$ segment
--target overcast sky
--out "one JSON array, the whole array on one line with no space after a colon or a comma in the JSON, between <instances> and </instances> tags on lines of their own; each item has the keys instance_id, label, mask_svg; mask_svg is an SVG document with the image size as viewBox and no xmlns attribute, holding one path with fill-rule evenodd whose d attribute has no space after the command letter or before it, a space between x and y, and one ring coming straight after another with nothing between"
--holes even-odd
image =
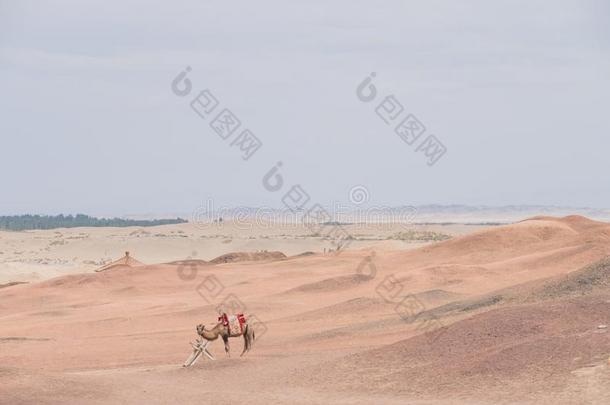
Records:
<instances>
[{"instance_id":1,"label":"overcast sky","mask_svg":"<svg viewBox=\"0 0 610 405\"><path fill-rule=\"evenodd\" d=\"M608 1L300 1L50 1L0 1L0 184L0 214L80 212L98 215L177 212L190 212L210 197L217 205L280 206L283 193L297 183L317 202L347 201L347 194L355 184L367 187L372 203L393 205L430 203L488 205L529 204L610 207L610 117L610 6ZM397 121L387 124L374 112L378 104L391 94L404 106L404 115L414 114L427 129L415 145L408 145L393 130ZM214 132L209 123L222 108L230 108L242 125L227 141ZM247 162L231 141L246 127L264 144ZM191 100L207 88L221 103L212 116L202 119L190 107ZM432 167L417 145L432 133L448 150ZM262 186L262 177L280 160L285 187L273 193ZM373 71L377 98L368 104L356 97L356 87ZM173 94L170 83L188 65L192 91L184 97Z\"/></svg>"}]
</instances>

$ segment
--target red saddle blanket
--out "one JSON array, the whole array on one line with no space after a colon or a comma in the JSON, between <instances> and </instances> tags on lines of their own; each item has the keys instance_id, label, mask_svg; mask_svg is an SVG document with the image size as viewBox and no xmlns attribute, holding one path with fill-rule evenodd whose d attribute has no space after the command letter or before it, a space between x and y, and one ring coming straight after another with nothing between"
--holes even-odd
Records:
<instances>
[{"instance_id":1,"label":"red saddle blanket","mask_svg":"<svg viewBox=\"0 0 610 405\"><path fill-rule=\"evenodd\" d=\"M224 326L228 328L230 336L238 336L242 334L244 330L246 321L244 314L228 315L224 312L217 320L222 322Z\"/></svg>"}]
</instances>

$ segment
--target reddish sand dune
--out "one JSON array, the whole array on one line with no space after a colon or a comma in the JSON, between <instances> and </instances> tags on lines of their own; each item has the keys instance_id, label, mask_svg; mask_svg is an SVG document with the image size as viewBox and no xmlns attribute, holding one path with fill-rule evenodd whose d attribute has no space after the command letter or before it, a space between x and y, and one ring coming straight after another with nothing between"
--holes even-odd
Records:
<instances>
[{"instance_id":1,"label":"reddish sand dune","mask_svg":"<svg viewBox=\"0 0 610 405\"><path fill-rule=\"evenodd\" d=\"M62 277L35 284L17 285L0 289L0 403L193 403L220 396L224 402L323 404L415 403L422 398L440 404L469 402L506 389L497 381L507 377L535 402L545 389L522 382L540 370L564 378L566 369L579 374L576 380L568 378L560 402L580 389L580 382L592 385L607 369L587 374L586 364L600 365L601 358L609 349L605 334L595 332L598 323L610 323L604 284L583 298L571 294L555 297L547 290L558 286L580 292L581 282L563 278L552 285L547 277L562 277L610 254L610 226L580 217L537 218L468 235L410 251L391 251L349 250L337 255L311 255L287 258L271 252L266 256L255 253L220 260L221 265L197 262L115 267L103 272ZM245 357L224 357L221 341L210 346L219 359L214 362L204 359L188 370L179 368L190 352L189 341L195 339L195 325L202 322L209 326L216 321L218 306L237 308L261 321L255 349ZM401 318L396 302L409 297L423 307L421 317L436 315L447 329L433 344L428 344L417 319ZM516 286L522 291L546 291L547 301L530 300L514 291L504 296L521 298L495 300L494 294ZM242 341L231 338L233 354L240 352ZM400 283L388 294L387 280ZM569 347L556 359L548 355Z\"/></svg>"},{"instance_id":2,"label":"reddish sand dune","mask_svg":"<svg viewBox=\"0 0 610 405\"><path fill-rule=\"evenodd\" d=\"M606 258L569 274L523 284L496 292L483 297L438 308L433 312L435 317L445 317L461 312L479 313L445 327L436 334L424 334L376 349L312 367L302 380L308 384L331 385L334 389L405 393L421 396L453 396L456 391L500 402L508 390L512 399L524 401L536 391L540 394L539 400L559 400L578 403L607 403L610 398L610 331L610 259ZM587 388L592 377L596 385ZM424 312L420 318L425 320L429 314ZM370 381L364 387L362 380ZM485 307L489 311L480 313Z\"/></svg>"},{"instance_id":3,"label":"reddish sand dune","mask_svg":"<svg viewBox=\"0 0 610 405\"><path fill-rule=\"evenodd\" d=\"M312 367L301 381L307 384L351 391L360 390L383 393L393 392L417 396L450 398L457 392L463 395L474 395L494 401L501 401L508 390L513 401L525 400L535 392L541 393L543 397L560 397L568 401L579 394L583 403L605 403L610 397L610 383L607 363L610 352L610 333L596 327L610 324L610 292L601 296L577 298L552 303L523 305L496 309L450 325L434 341L427 335L422 335L377 349ZM577 372L593 367L604 376L605 382L595 388L595 395L584 392L571 392L570 388L578 384Z\"/></svg>"},{"instance_id":4,"label":"reddish sand dune","mask_svg":"<svg viewBox=\"0 0 610 405\"><path fill-rule=\"evenodd\" d=\"M605 223L594 222L582 217L568 217L566 218L539 218L468 235L409 252L397 252L384 255L377 260L378 268L392 268L395 275L411 285L415 289L425 288L431 284L437 285L454 292L473 293L481 293L517 283L569 272L610 254L610 226Z\"/></svg>"}]
</instances>

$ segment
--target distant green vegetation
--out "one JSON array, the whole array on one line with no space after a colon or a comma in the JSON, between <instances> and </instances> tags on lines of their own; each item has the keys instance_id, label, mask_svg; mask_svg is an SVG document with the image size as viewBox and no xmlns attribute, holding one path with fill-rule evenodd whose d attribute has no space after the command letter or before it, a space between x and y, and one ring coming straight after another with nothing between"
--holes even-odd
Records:
<instances>
[{"instance_id":1,"label":"distant green vegetation","mask_svg":"<svg viewBox=\"0 0 610 405\"><path fill-rule=\"evenodd\" d=\"M186 223L187 221L181 218L173 219L147 220L133 220L117 218L97 218L82 214L72 215L60 215L54 216L28 215L10 216L0 216L0 229L16 231L27 230L64 228L83 227L126 227L135 226L146 227L173 224Z\"/></svg>"}]
</instances>

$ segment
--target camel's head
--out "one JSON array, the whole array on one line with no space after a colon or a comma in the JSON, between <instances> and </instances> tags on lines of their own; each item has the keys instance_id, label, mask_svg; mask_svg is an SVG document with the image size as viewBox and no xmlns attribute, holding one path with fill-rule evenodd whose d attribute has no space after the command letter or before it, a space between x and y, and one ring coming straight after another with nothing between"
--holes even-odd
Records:
<instances>
[{"instance_id":1,"label":"camel's head","mask_svg":"<svg viewBox=\"0 0 610 405\"><path fill-rule=\"evenodd\" d=\"M198 335L201 335L203 332L205 328L204 324L198 324L196 328Z\"/></svg>"}]
</instances>

